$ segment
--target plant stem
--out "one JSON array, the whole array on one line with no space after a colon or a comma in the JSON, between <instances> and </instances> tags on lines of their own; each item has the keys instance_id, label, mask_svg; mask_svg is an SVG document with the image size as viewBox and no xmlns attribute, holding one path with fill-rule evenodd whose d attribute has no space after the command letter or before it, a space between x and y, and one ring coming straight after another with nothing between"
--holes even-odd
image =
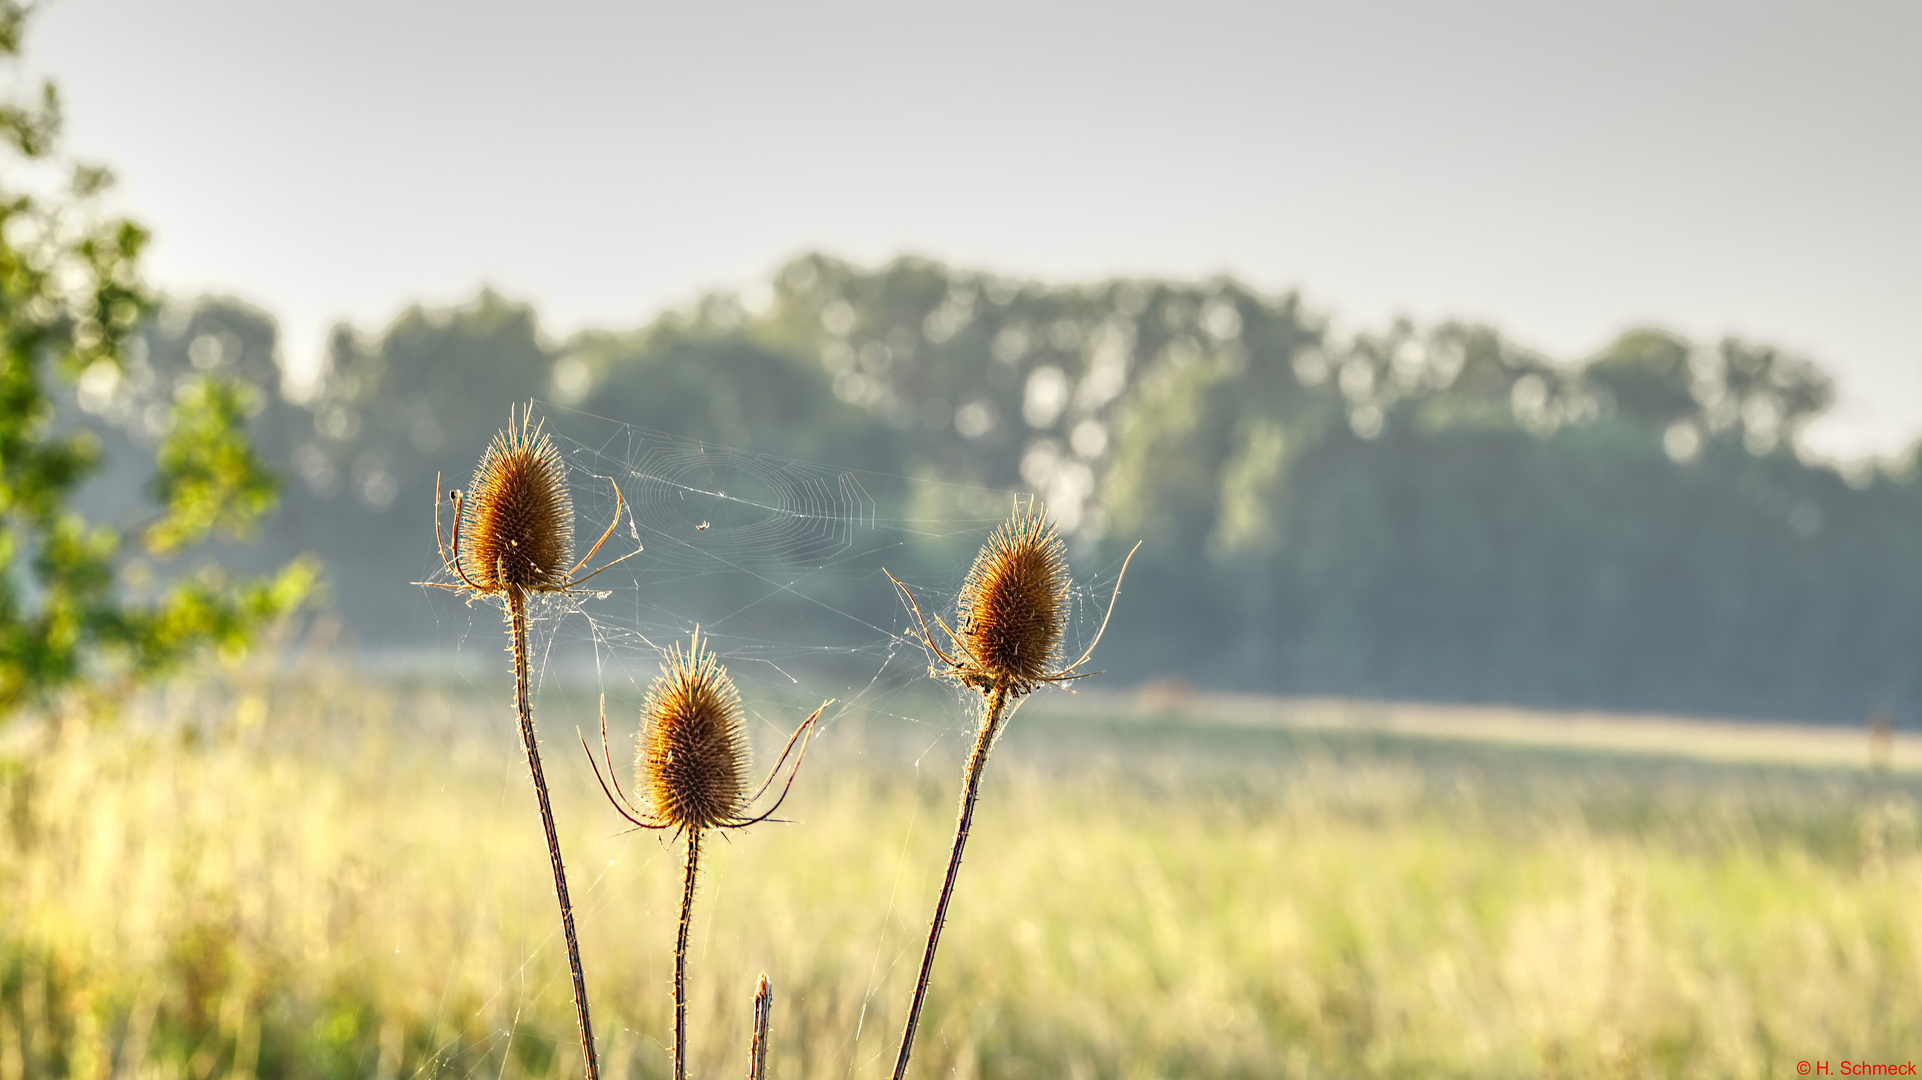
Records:
<instances>
[{"instance_id":1,"label":"plant stem","mask_svg":"<svg viewBox=\"0 0 1922 1080\"><path fill-rule=\"evenodd\" d=\"M771 987L765 972L759 979L754 997L753 1030L750 1046L750 1065L749 1080L766 1080L772 1000Z\"/></svg>"},{"instance_id":2,"label":"plant stem","mask_svg":"<svg viewBox=\"0 0 1922 1080\"><path fill-rule=\"evenodd\" d=\"M565 872L547 786L544 779L533 722L530 696L526 596L521 589L510 587L507 591L508 610L514 665L516 699L520 728L544 826L570 961L578 1023L588 1080L599 1080L599 1071L575 926L566 884Z\"/></svg>"},{"instance_id":3,"label":"plant stem","mask_svg":"<svg viewBox=\"0 0 1922 1080\"><path fill-rule=\"evenodd\" d=\"M686 1010L685 975L685 964L691 921L691 909L695 894L701 829L693 828L688 830L688 836L684 888L675 954L674 986L675 1000L674 1045L674 1080L686 1080L686 1062L685 1014Z\"/></svg>"},{"instance_id":4,"label":"plant stem","mask_svg":"<svg viewBox=\"0 0 1922 1080\"><path fill-rule=\"evenodd\" d=\"M955 836L944 882L932 921L916 987L903 1034L892 1080L904 1080L921 1010L924 1003L936 950L954 888L965 845L968 838L982 774L1001 720L1007 697L1005 688L997 686L989 694L985 714L966 768L964 785Z\"/></svg>"}]
</instances>

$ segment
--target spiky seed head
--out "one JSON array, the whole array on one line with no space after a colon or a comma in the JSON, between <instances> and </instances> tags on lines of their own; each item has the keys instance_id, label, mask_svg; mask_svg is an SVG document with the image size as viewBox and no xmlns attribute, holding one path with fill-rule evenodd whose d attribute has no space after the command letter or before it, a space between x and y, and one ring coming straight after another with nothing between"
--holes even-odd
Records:
<instances>
[{"instance_id":1,"label":"spiky seed head","mask_svg":"<svg viewBox=\"0 0 1922 1080\"><path fill-rule=\"evenodd\" d=\"M462 508L462 568L470 580L486 592L558 590L566 586L573 550L573 511L562 458L550 439L537 425L530 430L525 414L517 424L511 413L508 427L497 435L480 460Z\"/></svg>"},{"instance_id":2,"label":"spiky seed head","mask_svg":"<svg viewBox=\"0 0 1922 1080\"><path fill-rule=\"evenodd\" d=\"M737 818L745 797L748 751L738 694L723 665L706 649L697 632L685 653L678 645L671 650L644 703L637 767L638 786L651 798L653 814L662 823L681 829L704 829L724 824Z\"/></svg>"},{"instance_id":3,"label":"spiky seed head","mask_svg":"<svg viewBox=\"0 0 1922 1080\"><path fill-rule=\"evenodd\" d=\"M1068 611L1070 582L1063 543L1043 508L1031 501L998 527L977 556L962 587L958 608L957 642L980 670L973 673L1018 695L1027 693L1048 676L1057 659Z\"/></svg>"}]
</instances>

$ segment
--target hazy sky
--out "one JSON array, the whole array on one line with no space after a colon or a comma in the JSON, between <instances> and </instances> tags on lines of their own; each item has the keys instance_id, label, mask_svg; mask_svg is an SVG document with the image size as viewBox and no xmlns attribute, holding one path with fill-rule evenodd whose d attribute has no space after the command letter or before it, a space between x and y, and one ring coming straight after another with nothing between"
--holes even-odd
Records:
<instances>
[{"instance_id":1,"label":"hazy sky","mask_svg":"<svg viewBox=\"0 0 1922 1080\"><path fill-rule=\"evenodd\" d=\"M1403 314L1483 319L1558 357L1579 359L1628 325L1656 322L1701 337L1733 331L1797 348L1838 376L1843 400L1811 440L1835 455L1897 451L1922 434L1922 3L1396 3L827 5L604 2L57 0L28 34L28 57L66 90L71 150L113 164L123 179L120 202L158 233L148 268L170 291L227 290L275 313L295 362L311 362L335 319L378 330L409 301L460 301L485 282L537 305L549 330L634 325L710 286L751 284L793 253L817 247L870 263L905 251L1045 279L1231 273L1265 290L1296 289L1352 326Z\"/></svg>"}]
</instances>

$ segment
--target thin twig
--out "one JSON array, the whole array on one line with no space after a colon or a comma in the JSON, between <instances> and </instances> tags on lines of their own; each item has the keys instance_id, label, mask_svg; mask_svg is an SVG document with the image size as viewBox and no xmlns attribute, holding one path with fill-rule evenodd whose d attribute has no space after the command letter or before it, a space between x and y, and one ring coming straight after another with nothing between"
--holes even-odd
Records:
<instances>
[{"instance_id":1,"label":"thin twig","mask_svg":"<svg viewBox=\"0 0 1922 1080\"><path fill-rule=\"evenodd\" d=\"M944 882L930 927L930 931L893 1073L893 1080L904 1080L919 1019L929 983L933 962L970 829L981 779L1007 699L1006 689L998 685L990 692L985 714L966 768L965 780L954 840Z\"/></svg>"},{"instance_id":2,"label":"thin twig","mask_svg":"<svg viewBox=\"0 0 1922 1080\"><path fill-rule=\"evenodd\" d=\"M509 587L507 595L516 689L516 702L520 728L545 831L570 961L579 1030L588 1080L599 1080L599 1068L592 1031L582 965L563 863L548 791L544 778L533 724L529 683L526 596L519 588Z\"/></svg>"}]
</instances>

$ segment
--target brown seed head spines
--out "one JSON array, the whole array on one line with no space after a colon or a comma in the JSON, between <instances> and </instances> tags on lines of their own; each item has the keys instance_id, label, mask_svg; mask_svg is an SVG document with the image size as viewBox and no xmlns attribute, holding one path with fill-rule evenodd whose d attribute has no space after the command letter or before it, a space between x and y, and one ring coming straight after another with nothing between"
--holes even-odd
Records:
<instances>
[{"instance_id":1,"label":"brown seed head spines","mask_svg":"<svg viewBox=\"0 0 1922 1080\"><path fill-rule=\"evenodd\" d=\"M553 591L566 587L573 551L573 510L563 461L556 446L539 425L529 426L529 416L510 413L509 425L495 437L481 459L461 509L461 528L466 541L460 552L461 570L482 591Z\"/></svg>"},{"instance_id":2,"label":"brown seed head spines","mask_svg":"<svg viewBox=\"0 0 1922 1080\"><path fill-rule=\"evenodd\" d=\"M667 826L692 830L721 826L737 820L745 802L748 748L737 690L720 661L706 649L697 632L685 653L678 645L671 650L646 698L636 771L640 787L651 801L654 817Z\"/></svg>"},{"instance_id":3,"label":"brown seed head spines","mask_svg":"<svg viewBox=\"0 0 1922 1080\"><path fill-rule=\"evenodd\" d=\"M1048 677L1058 657L1068 615L1070 582L1063 542L1042 507L1031 500L997 528L976 558L963 585L958 605L957 642L986 676L1016 695L1027 693Z\"/></svg>"}]
</instances>

